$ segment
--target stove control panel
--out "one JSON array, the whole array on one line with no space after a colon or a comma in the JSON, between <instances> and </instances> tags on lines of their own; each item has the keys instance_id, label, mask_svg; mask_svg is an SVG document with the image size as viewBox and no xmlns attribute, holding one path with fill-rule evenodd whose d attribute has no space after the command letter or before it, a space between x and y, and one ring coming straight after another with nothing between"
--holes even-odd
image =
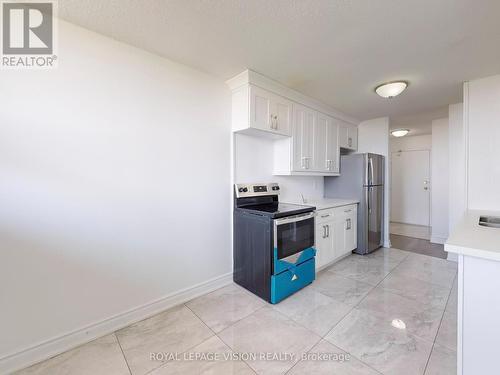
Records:
<instances>
[{"instance_id":1,"label":"stove control panel","mask_svg":"<svg viewBox=\"0 0 500 375\"><path fill-rule=\"evenodd\" d=\"M237 198L258 196L269 195L278 195L280 190L280 186L276 183L261 183L257 184L235 184L235 192Z\"/></svg>"}]
</instances>

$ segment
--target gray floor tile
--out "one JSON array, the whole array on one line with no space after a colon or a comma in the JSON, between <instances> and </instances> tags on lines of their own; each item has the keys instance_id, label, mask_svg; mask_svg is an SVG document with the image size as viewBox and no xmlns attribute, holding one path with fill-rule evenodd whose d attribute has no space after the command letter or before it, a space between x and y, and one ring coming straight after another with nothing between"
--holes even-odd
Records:
<instances>
[{"instance_id":1,"label":"gray floor tile","mask_svg":"<svg viewBox=\"0 0 500 375\"><path fill-rule=\"evenodd\" d=\"M385 375L422 375L431 351L432 344L413 335L405 330L386 325L382 320L372 314L360 310L354 309L324 338Z\"/></svg>"},{"instance_id":2,"label":"gray floor tile","mask_svg":"<svg viewBox=\"0 0 500 375\"><path fill-rule=\"evenodd\" d=\"M435 344L432 351L425 373L425 375L457 375L457 357L456 352L445 347L440 346Z\"/></svg>"},{"instance_id":3,"label":"gray floor tile","mask_svg":"<svg viewBox=\"0 0 500 375\"><path fill-rule=\"evenodd\" d=\"M125 356L133 375L139 374L143 374L160 366L162 361L151 361L151 353L181 353L199 344L215 334L197 317L186 306L181 305L145 320L141 321L121 330L116 332Z\"/></svg>"},{"instance_id":4,"label":"gray floor tile","mask_svg":"<svg viewBox=\"0 0 500 375\"><path fill-rule=\"evenodd\" d=\"M213 330L217 333L237 321L249 315L258 309L264 306L265 302L258 297L248 292L235 284L230 285L190 301L186 304L191 310Z\"/></svg>"},{"instance_id":5,"label":"gray floor tile","mask_svg":"<svg viewBox=\"0 0 500 375\"><path fill-rule=\"evenodd\" d=\"M274 309L266 306L217 334L234 352L256 354L258 358L246 361L258 374L282 374L288 370L299 360L301 355L311 349L321 338ZM288 353L294 357L274 360L266 357L267 353Z\"/></svg>"},{"instance_id":6,"label":"gray floor tile","mask_svg":"<svg viewBox=\"0 0 500 375\"><path fill-rule=\"evenodd\" d=\"M16 375L69 375L85 375L89 374L102 375L128 375L129 371L115 334L112 334L98 339L57 356L38 364L16 373Z\"/></svg>"}]
</instances>

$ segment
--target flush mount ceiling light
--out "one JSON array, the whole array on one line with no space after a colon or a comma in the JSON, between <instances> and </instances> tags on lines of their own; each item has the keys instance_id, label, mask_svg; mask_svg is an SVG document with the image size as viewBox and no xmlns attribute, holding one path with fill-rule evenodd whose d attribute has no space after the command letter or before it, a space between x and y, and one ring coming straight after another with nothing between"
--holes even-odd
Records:
<instances>
[{"instance_id":1,"label":"flush mount ceiling light","mask_svg":"<svg viewBox=\"0 0 500 375\"><path fill-rule=\"evenodd\" d=\"M408 82L404 81L393 81L395 82L391 82L385 83L380 85L375 88L375 92L380 96L384 98L392 98L400 94L407 88L408 84Z\"/></svg>"},{"instance_id":2,"label":"flush mount ceiling light","mask_svg":"<svg viewBox=\"0 0 500 375\"><path fill-rule=\"evenodd\" d=\"M409 130L407 129L397 129L392 131L391 130L391 134L395 137L402 137L408 134L409 132Z\"/></svg>"}]
</instances>

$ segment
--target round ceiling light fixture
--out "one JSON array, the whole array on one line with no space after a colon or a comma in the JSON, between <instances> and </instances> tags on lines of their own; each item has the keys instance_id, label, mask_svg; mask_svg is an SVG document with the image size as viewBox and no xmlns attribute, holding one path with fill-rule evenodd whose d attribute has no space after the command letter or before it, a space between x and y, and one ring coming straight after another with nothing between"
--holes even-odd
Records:
<instances>
[{"instance_id":1,"label":"round ceiling light fixture","mask_svg":"<svg viewBox=\"0 0 500 375\"><path fill-rule=\"evenodd\" d=\"M380 96L384 98L392 98L402 93L408 86L408 82L404 81L395 81L391 82L388 82L380 85L375 88L375 92Z\"/></svg>"},{"instance_id":2,"label":"round ceiling light fixture","mask_svg":"<svg viewBox=\"0 0 500 375\"><path fill-rule=\"evenodd\" d=\"M409 132L409 130L407 129L394 129L396 130L392 130L391 133L394 137L401 137L406 136Z\"/></svg>"}]
</instances>

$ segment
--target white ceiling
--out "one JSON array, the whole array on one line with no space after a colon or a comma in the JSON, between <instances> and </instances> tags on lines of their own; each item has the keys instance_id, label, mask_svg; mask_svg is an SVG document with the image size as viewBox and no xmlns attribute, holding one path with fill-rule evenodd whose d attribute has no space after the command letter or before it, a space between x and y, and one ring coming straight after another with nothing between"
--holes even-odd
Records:
<instances>
[{"instance_id":1,"label":"white ceiling","mask_svg":"<svg viewBox=\"0 0 500 375\"><path fill-rule=\"evenodd\" d=\"M92 30L202 70L226 80L247 68L254 70L322 101L361 120L381 116L402 116L431 111L449 104L461 101L461 82L500 73L500 0L220 0L59 0L59 13L62 18ZM389 100L380 99L372 91L378 83L402 78L411 82L409 88L399 97Z\"/></svg>"},{"instance_id":2,"label":"white ceiling","mask_svg":"<svg viewBox=\"0 0 500 375\"><path fill-rule=\"evenodd\" d=\"M448 105L431 111L409 115L405 115L393 116L391 119L390 126L391 130L402 128L410 130L408 136L431 134L432 132L432 121L434 120L448 117Z\"/></svg>"}]
</instances>

